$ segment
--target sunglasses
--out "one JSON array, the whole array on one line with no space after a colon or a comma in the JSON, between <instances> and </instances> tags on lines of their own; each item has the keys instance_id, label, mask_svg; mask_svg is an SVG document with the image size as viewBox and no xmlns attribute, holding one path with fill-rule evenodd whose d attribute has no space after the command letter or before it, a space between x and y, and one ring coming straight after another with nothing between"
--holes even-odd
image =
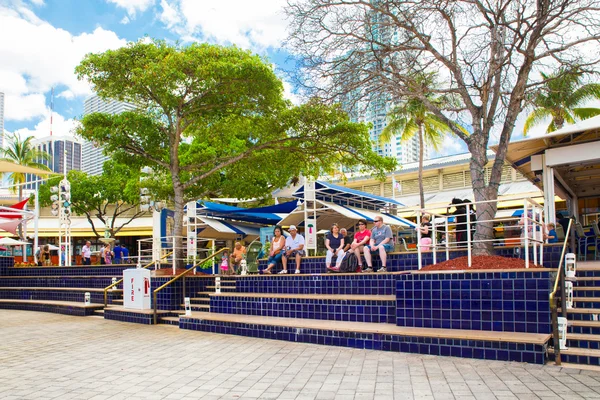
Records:
<instances>
[{"instance_id":1,"label":"sunglasses","mask_svg":"<svg viewBox=\"0 0 600 400\"><path fill-rule=\"evenodd\" d=\"M374 222L382 222L382 220L374 220Z\"/></svg>"}]
</instances>

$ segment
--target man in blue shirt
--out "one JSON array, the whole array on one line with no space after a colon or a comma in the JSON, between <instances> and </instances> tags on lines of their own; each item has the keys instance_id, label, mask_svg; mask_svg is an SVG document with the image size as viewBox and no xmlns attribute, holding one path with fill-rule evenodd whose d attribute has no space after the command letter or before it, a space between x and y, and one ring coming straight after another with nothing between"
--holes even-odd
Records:
<instances>
[{"instance_id":1,"label":"man in blue shirt","mask_svg":"<svg viewBox=\"0 0 600 400\"><path fill-rule=\"evenodd\" d=\"M117 241L116 240L114 250L113 248L114 258L113 263L116 264L122 264L123 262L123 249L121 246L119 241Z\"/></svg>"}]
</instances>

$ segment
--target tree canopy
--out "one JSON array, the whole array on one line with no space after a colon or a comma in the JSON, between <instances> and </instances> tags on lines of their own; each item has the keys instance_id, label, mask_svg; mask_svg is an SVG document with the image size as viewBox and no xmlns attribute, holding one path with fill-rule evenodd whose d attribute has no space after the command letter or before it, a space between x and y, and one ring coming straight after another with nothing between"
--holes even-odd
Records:
<instances>
[{"instance_id":1,"label":"tree canopy","mask_svg":"<svg viewBox=\"0 0 600 400\"><path fill-rule=\"evenodd\" d=\"M309 94L356 109L383 98L396 102L413 98L421 101L427 109L450 127L455 135L465 142L472 156L470 166L475 201L496 200L508 144L518 116L522 110L524 98L545 82L532 72L577 65L590 70L596 69L600 59L597 49L600 42L600 0L509 0L492 2L475 0L442 1L434 0L408 1L386 0L288 0L287 15L291 22L289 49L299 60L298 81ZM475 238L486 240L493 237L492 221L496 211L496 203L490 202L477 207L478 221ZM498 148L489 180L485 175L486 153L491 138L498 138ZM441 108L429 100L428 93L456 96L461 102L455 106ZM440 77L437 87L422 84L419 77L432 73ZM476 244L476 252L491 253L491 241ZM461 125L469 128L470 136L460 129Z\"/></svg>"},{"instance_id":2,"label":"tree canopy","mask_svg":"<svg viewBox=\"0 0 600 400\"><path fill-rule=\"evenodd\" d=\"M81 171L72 170L68 172L67 177L71 184L71 207L74 214L85 215L95 235L99 237L104 236L104 231L99 229L96 221L100 220L113 237L133 220L143 215L139 208L140 173L138 169L129 165L120 164L112 160L107 160L104 165L104 172L97 176L91 176ZM39 188L40 206L46 206L52 205L50 187L58 185L63 178L61 176L52 178Z\"/></svg>"},{"instance_id":3,"label":"tree canopy","mask_svg":"<svg viewBox=\"0 0 600 400\"><path fill-rule=\"evenodd\" d=\"M283 98L283 85L270 65L258 56L237 48L195 43L188 46L170 45L162 41L139 41L122 48L98 54L88 54L76 69L79 78L89 80L99 96L134 103L138 109L117 115L91 114L83 117L79 134L86 139L101 143L115 159L130 165L153 167L156 192L169 196L175 205L175 232L182 233L183 207L187 199L217 195L245 198L267 195L275 188L285 186L289 179L300 174L314 177L331 170L340 163L356 169L367 170L380 177L395 167L395 160L378 156L371 148L367 125L351 122L340 106L330 106L315 100L299 106L293 106Z\"/></svg>"}]
</instances>

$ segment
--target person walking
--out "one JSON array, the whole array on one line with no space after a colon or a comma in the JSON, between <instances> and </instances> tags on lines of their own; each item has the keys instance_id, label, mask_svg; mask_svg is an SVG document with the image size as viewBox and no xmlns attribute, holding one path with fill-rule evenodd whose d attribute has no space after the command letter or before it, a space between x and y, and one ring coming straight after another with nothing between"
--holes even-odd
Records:
<instances>
[{"instance_id":1,"label":"person walking","mask_svg":"<svg viewBox=\"0 0 600 400\"><path fill-rule=\"evenodd\" d=\"M85 245L82 247L81 252L82 261L82 265L91 265L91 252L92 254L91 247L91 243L90 241L86 241Z\"/></svg>"}]
</instances>

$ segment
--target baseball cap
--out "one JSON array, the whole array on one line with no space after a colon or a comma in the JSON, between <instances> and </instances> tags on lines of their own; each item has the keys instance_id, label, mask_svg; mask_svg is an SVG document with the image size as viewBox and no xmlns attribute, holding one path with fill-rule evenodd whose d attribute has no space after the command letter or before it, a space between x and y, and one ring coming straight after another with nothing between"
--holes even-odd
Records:
<instances>
[{"instance_id":1,"label":"baseball cap","mask_svg":"<svg viewBox=\"0 0 600 400\"><path fill-rule=\"evenodd\" d=\"M289 229L288 229L289 231L296 230L297 230L296 226L294 225L290 225Z\"/></svg>"}]
</instances>

